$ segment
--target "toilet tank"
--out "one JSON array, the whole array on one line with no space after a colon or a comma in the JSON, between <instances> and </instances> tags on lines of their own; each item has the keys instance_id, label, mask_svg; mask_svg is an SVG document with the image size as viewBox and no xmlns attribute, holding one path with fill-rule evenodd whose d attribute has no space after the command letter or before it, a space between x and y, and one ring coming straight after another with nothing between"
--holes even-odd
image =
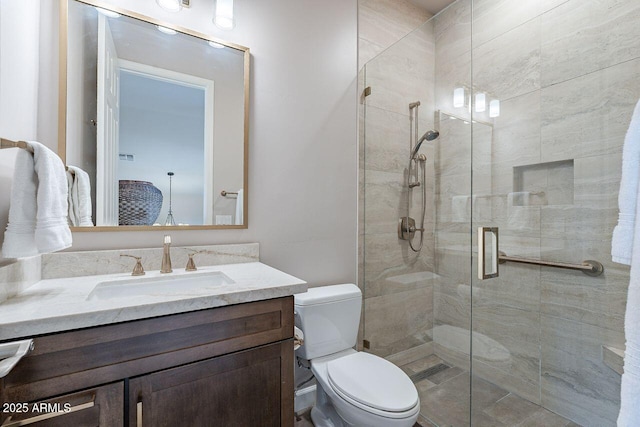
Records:
<instances>
[{"instance_id":1,"label":"toilet tank","mask_svg":"<svg viewBox=\"0 0 640 427\"><path fill-rule=\"evenodd\" d=\"M304 345L297 350L298 356L308 360L342 351L355 346L357 340L362 300L362 296L358 287L353 284L343 284L314 288L310 288L306 293L294 295L296 316L295 320L296 326L302 330L304 335Z\"/></svg>"}]
</instances>

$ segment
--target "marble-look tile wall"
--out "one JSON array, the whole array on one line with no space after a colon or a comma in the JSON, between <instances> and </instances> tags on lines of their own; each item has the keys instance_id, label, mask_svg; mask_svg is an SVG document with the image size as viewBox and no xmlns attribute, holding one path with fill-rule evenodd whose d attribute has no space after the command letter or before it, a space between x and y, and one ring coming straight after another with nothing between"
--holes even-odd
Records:
<instances>
[{"instance_id":1,"label":"marble-look tile wall","mask_svg":"<svg viewBox=\"0 0 640 427\"><path fill-rule=\"evenodd\" d=\"M359 56L358 61L360 69L373 58L427 21L431 16L428 12L406 0L358 0L358 46Z\"/></svg>"},{"instance_id":2,"label":"marble-look tile wall","mask_svg":"<svg viewBox=\"0 0 640 427\"><path fill-rule=\"evenodd\" d=\"M464 128L461 120L443 120L439 126L447 128L436 155L436 190L437 210L435 255L437 279L433 296L435 324L470 328L470 279L475 276L467 259L470 251L468 202L463 197L471 194L471 179L475 197L473 225L500 226L500 249L511 255L570 262L593 258L605 264L605 274L595 279L576 272L509 263L501 266L499 279L473 282L473 332L493 339L511 354L508 363L479 355L473 359L474 373L583 425L614 426L619 406L619 375L602 362L601 345L624 348L623 324L629 268L610 262L611 234L617 219L617 196L620 178L622 144L640 89L640 4L635 0L473 0L460 0L434 19L436 43L436 109L467 118L469 110L452 108L452 89L471 85L501 100L501 115L493 121L482 115L475 118L492 122L489 148L480 143L487 127L476 123L472 131ZM438 355L453 362L468 365L468 355L437 336L433 347ZM488 191L490 203L480 204L480 195Z\"/></svg>"},{"instance_id":3,"label":"marble-look tile wall","mask_svg":"<svg viewBox=\"0 0 640 427\"><path fill-rule=\"evenodd\" d=\"M429 14L404 0L361 0L359 4L360 80L362 91L366 85L372 88L371 95L360 100L360 131L359 172L360 179L359 222L359 284L364 293L363 328L361 336L370 343L370 351L381 356L402 355L403 360L415 353L431 352L429 336L433 319L433 308L434 189L434 144L424 143L421 153L427 154L426 173L426 193L427 207L423 248L420 253L413 253L406 241L398 240L397 227L399 218L405 215L408 197L411 197L411 215L420 225L421 203L421 187L408 191L405 183L410 151L410 136L413 131L413 122L410 116L409 103L419 101L419 134L434 127L434 36ZM420 238L417 232L413 245L418 245ZM426 354L415 354L420 358Z\"/></svg>"}]
</instances>

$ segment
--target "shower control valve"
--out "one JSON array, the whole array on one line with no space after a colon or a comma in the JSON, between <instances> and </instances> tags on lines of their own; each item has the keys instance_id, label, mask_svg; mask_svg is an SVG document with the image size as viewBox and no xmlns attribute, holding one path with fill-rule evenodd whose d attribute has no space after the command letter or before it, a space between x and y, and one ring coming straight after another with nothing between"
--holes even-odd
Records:
<instances>
[{"instance_id":1,"label":"shower control valve","mask_svg":"<svg viewBox=\"0 0 640 427\"><path fill-rule=\"evenodd\" d=\"M416 228L414 219L410 217L400 217L398 225L398 238L402 240L409 240L413 239L416 231L423 233L425 228Z\"/></svg>"}]
</instances>

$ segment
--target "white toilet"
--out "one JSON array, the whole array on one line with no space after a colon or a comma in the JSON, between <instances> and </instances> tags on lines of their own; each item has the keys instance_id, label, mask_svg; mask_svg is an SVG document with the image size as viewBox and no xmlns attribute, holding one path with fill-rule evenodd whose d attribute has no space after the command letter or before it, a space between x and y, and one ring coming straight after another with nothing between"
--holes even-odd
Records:
<instances>
[{"instance_id":1,"label":"white toilet","mask_svg":"<svg viewBox=\"0 0 640 427\"><path fill-rule=\"evenodd\" d=\"M343 284L310 289L305 293L295 295L296 326L304 332L304 344L295 352L299 358L310 361L311 370L317 380L316 403L311 412L312 421L316 427L342 427L346 426L379 427L412 427L417 419L420 409L418 393L413 383L402 370L387 360L371 354L353 350L357 340L361 306L361 293L358 287L352 284Z\"/></svg>"}]
</instances>

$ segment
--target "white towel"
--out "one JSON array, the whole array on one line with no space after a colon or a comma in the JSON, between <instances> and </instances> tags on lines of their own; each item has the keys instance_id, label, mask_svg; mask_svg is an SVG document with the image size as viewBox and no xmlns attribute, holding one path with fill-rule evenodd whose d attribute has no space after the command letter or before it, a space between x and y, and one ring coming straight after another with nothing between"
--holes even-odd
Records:
<instances>
[{"instance_id":1,"label":"white towel","mask_svg":"<svg viewBox=\"0 0 640 427\"><path fill-rule=\"evenodd\" d=\"M631 265L624 326L626 343L624 362L624 371L621 382L621 404L617 423L618 427L634 427L640 425L640 218L636 218L640 211L640 188L639 184L640 166L640 100L635 109L624 143L623 154L622 177L619 195L619 204L620 212L618 224L614 231L612 246L612 255L613 261Z\"/></svg>"},{"instance_id":2,"label":"white towel","mask_svg":"<svg viewBox=\"0 0 640 427\"><path fill-rule=\"evenodd\" d=\"M632 244L635 249L632 253L630 277L624 327L626 342L624 361L624 370L621 381L621 405L617 423L618 427L636 427L640 425L640 249L640 221L635 220L635 229L632 235ZM640 212L640 197L637 197L636 212Z\"/></svg>"},{"instance_id":3,"label":"white towel","mask_svg":"<svg viewBox=\"0 0 640 427\"><path fill-rule=\"evenodd\" d=\"M243 189L239 189L238 192L236 200L235 223L237 225L242 225L244 222L244 216L243 199L244 201L243 193Z\"/></svg>"},{"instance_id":4,"label":"white towel","mask_svg":"<svg viewBox=\"0 0 640 427\"><path fill-rule=\"evenodd\" d=\"M36 244L39 253L50 253L70 247L72 243L72 237L67 218L68 213L67 196L68 189L65 168L59 156L42 144L33 141L28 143L34 149L34 163L35 171L38 177L37 198L37 207L35 237Z\"/></svg>"},{"instance_id":5,"label":"white towel","mask_svg":"<svg viewBox=\"0 0 640 427\"><path fill-rule=\"evenodd\" d=\"M614 230L612 240L612 261L628 265L631 263L636 215L636 202L640 179L640 100L635 108L625 139L623 148L622 173L618 200L619 208L619 216L618 223Z\"/></svg>"},{"instance_id":6,"label":"white towel","mask_svg":"<svg viewBox=\"0 0 640 427\"><path fill-rule=\"evenodd\" d=\"M512 230L520 230L535 229L536 219L535 213L539 213L539 208L529 206L530 204L531 192L510 192L507 196L507 218L508 228Z\"/></svg>"},{"instance_id":7,"label":"white towel","mask_svg":"<svg viewBox=\"0 0 640 427\"><path fill-rule=\"evenodd\" d=\"M512 192L508 193L508 206L530 206L531 192L525 191L521 191L519 192Z\"/></svg>"},{"instance_id":8,"label":"white towel","mask_svg":"<svg viewBox=\"0 0 640 427\"><path fill-rule=\"evenodd\" d=\"M91 191L89 175L83 169L73 166L68 166L67 174L68 186L68 217L72 226L94 226L91 218L92 212Z\"/></svg>"},{"instance_id":9,"label":"white towel","mask_svg":"<svg viewBox=\"0 0 640 427\"><path fill-rule=\"evenodd\" d=\"M471 206L473 213L473 220L479 222L492 222L492 208L493 196L486 194L472 196L471 201Z\"/></svg>"},{"instance_id":10,"label":"white towel","mask_svg":"<svg viewBox=\"0 0 640 427\"><path fill-rule=\"evenodd\" d=\"M469 221L470 215L470 196L462 196L453 196L451 200L451 221L456 223Z\"/></svg>"},{"instance_id":11,"label":"white towel","mask_svg":"<svg viewBox=\"0 0 640 427\"><path fill-rule=\"evenodd\" d=\"M64 166L60 158L53 152L38 142L31 141L27 143L34 149L33 158L25 149L18 153L10 203L9 221L5 235L2 252L4 257L15 258L53 252L70 247L73 242L67 219L68 212L67 201L67 181Z\"/></svg>"},{"instance_id":12,"label":"white towel","mask_svg":"<svg viewBox=\"0 0 640 427\"><path fill-rule=\"evenodd\" d=\"M27 150L18 149L12 183L8 222L4 237L2 249L2 256L6 258L17 258L33 256L38 254L35 239L36 215L36 201L37 179L34 169L34 158Z\"/></svg>"}]
</instances>

